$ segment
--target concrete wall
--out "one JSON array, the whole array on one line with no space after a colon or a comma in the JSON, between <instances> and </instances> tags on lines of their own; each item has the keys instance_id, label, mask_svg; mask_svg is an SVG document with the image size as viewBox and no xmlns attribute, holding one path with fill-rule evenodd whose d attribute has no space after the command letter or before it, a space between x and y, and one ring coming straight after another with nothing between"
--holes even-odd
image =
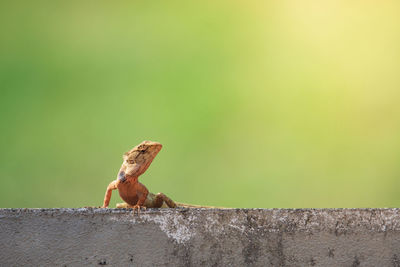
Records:
<instances>
[{"instance_id":1,"label":"concrete wall","mask_svg":"<svg viewBox=\"0 0 400 267\"><path fill-rule=\"evenodd\" d=\"M131 211L110 209L0 209L0 266L79 266L83 265L136 266L319 266L400 266L400 217L398 209L308 209L299 210L277 209L232 209L228 210L212 209L177 209L149 210L134 216Z\"/></svg>"}]
</instances>

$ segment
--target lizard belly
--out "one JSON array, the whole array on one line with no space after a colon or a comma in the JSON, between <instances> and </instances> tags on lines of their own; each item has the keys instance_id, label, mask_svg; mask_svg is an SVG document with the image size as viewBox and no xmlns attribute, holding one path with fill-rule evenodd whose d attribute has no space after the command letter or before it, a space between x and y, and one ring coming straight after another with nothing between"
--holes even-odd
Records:
<instances>
[{"instance_id":1,"label":"lizard belly","mask_svg":"<svg viewBox=\"0 0 400 267\"><path fill-rule=\"evenodd\" d=\"M127 203L132 206L137 204L138 200L138 195L135 186L129 183L121 183L116 187L118 187L118 191L121 198Z\"/></svg>"}]
</instances>

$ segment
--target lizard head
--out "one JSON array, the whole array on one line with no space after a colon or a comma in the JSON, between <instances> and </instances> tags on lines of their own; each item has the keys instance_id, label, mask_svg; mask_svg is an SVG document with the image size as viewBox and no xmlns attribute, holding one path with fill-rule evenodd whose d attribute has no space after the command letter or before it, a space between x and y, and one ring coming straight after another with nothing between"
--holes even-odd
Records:
<instances>
[{"instance_id":1,"label":"lizard head","mask_svg":"<svg viewBox=\"0 0 400 267\"><path fill-rule=\"evenodd\" d=\"M144 141L127 152L123 156L123 161L122 165L118 174L118 179L123 182L128 178L136 178L145 172L162 147L161 143L150 141Z\"/></svg>"}]
</instances>

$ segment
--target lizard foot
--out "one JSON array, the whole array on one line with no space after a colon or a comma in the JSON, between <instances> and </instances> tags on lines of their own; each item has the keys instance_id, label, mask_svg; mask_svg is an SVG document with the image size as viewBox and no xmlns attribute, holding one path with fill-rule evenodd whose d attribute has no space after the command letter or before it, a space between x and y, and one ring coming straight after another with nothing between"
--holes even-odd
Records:
<instances>
[{"instance_id":1,"label":"lizard foot","mask_svg":"<svg viewBox=\"0 0 400 267\"><path fill-rule=\"evenodd\" d=\"M125 203L118 203L116 204L116 208L120 209L124 208L127 209L125 208L130 208L130 205L124 202Z\"/></svg>"},{"instance_id":2,"label":"lizard foot","mask_svg":"<svg viewBox=\"0 0 400 267\"><path fill-rule=\"evenodd\" d=\"M139 205L135 205L132 207L133 211L133 215L135 214L135 210L137 210L137 211L138 217L141 209L145 210L148 209L144 206Z\"/></svg>"}]
</instances>

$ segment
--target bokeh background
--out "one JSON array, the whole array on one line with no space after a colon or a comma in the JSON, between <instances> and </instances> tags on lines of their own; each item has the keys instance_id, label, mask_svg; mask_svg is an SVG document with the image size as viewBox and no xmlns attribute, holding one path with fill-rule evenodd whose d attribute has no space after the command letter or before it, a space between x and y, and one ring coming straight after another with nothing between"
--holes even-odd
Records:
<instances>
[{"instance_id":1,"label":"bokeh background","mask_svg":"<svg viewBox=\"0 0 400 267\"><path fill-rule=\"evenodd\" d=\"M163 192L179 202L232 207L287 208L320 207L400 207L400 2L394 1L142 1L125 2L75 1L3 1L0 5L0 207L68 207L101 206L107 184L115 178L122 161L122 154L144 140L160 141L164 147L149 169L140 179L152 192ZM111 205L121 200L115 190Z\"/></svg>"}]
</instances>

